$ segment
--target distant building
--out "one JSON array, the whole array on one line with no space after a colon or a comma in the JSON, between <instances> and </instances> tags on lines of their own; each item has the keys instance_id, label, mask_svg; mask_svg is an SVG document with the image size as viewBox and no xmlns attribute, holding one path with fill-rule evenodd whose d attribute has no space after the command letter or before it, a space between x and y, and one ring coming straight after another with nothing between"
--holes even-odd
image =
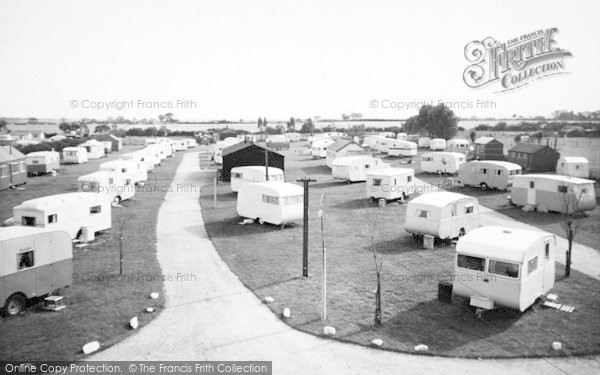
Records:
<instances>
[{"instance_id":1,"label":"distant building","mask_svg":"<svg viewBox=\"0 0 600 375\"><path fill-rule=\"evenodd\" d=\"M475 159L482 160L504 160L503 143L495 138L491 137L481 137L476 139L474 143L474 153Z\"/></svg>"},{"instance_id":2,"label":"distant building","mask_svg":"<svg viewBox=\"0 0 600 375\"><path fill-rule=\"evenodd\" d=\"M111 134L93 134L92 138L98 141L110 141L112 145L112 151L120 151L122 148L122 139Z\"/></svg>"},{"instance_id":3,"label":"distant building","mask_svg":"<svg viewBox=\"0 0 600 375\"><path fill-rule=\"evenodd\" d=\"M508 151L508 161L518 164L522 167L524 171L528 173L545 172L553 172L556 170L557 162L560 156L558 152L552 148L546 145L530 143L518 143Z\"/></svg>"},{"instance_id":4,"label":"distant building","mask_svg":"<svg viewBox=\"0 0 600 375\"><path fill-rule=\"evenodd\" d=\"M0 190L8 189L11 186L15 186L25 184L27 179L27 174L26 159L25 155L12 146L0 146Z\"/></svg>"},{"instance_id":5,"label":"distant building","mask_svg":"<svg viewBox=\"0 0 600 375\"><path fill-rule=\"evenodd\" d=\"M223 164L222 162L221 179L224 181L230 181L230 173L232 168L237 167L246 166L265 165L265 148L253 143L238 143L224 148L222 154ZM271 150L268 150L268 165L271 167L275 167L284 170L284 162L285 158L283 155Z\"/></svg>"}]
</instances>

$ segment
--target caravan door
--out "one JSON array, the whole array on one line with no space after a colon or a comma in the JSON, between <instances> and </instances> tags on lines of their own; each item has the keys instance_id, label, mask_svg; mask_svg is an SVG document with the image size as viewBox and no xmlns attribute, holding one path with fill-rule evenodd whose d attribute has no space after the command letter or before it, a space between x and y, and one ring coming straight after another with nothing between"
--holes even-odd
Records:
<instances>
[{"instance_id":1,"label":"caravan door","mask_svg":"<svg viewBox=\"0 0 600 375\"><path fill-rule=\"evenodd\" d=\"M535 181L529 181L529 183L527 191L527 204L530 205L535 206L536 204L536 196Z\"/></svg>"},{"instance_id":2,"label":"caravan door","mask_svg":"<svg viewBox=\"0 0 600 375\"><path fill-rule=\"evenodd\" d=\"M551 238L544 241L544 250L542 263L543 275L543 293L544 293L552 288L554 284L555 274L555 260L553 256L554 246L551 242Z\"/></svg>"}]
</instances>

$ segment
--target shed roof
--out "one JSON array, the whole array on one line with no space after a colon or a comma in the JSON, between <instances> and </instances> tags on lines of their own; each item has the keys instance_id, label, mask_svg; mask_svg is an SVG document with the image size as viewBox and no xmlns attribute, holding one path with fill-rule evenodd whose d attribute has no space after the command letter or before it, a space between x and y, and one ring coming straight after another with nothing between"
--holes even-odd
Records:
<instances>
[{"instance_id":1,"label":"shed roof","mask_svg":"<svg viewBox=\"0 0 600 375\"><path fill-rule=\"evenodd\" d=\"M477 228L469 232L459 240L456 249L457 253L485 258L489 258L519 263L523 263L528 249L538 241L545 238L555 236L551 233L535 230L528 230L510 227L494 226L490 225Z\"/></svg>"},{"instance_id":2,"label":"shed roof","mask_svg":"<svg viewBox=\"0 0 600 375\"><path fill-rule=\"evenodd\" d=\"M248 143L240 142L242 143L237 143L229 146L223 149L222 152L223 157L226 157L225 156L241 150L245 149L249 147L256 147L261 149L264 151L265 148L256 144L252 143ZM269 153L273 153L278 155L283 156L283 155L274 151L269 149Z\"/></svg>"},{"instance_id":3,"label":"shed roof","mask_svg":"<svg viewBox=\"0 0 600 375\"><path fill-rule=\"evenodd\" d=\"M372 161L379 158L376 158L369 155L357 155L353 156L348 156L336 158L332 163L332 165L345 166L351 165L356 162L365 161Z\"/></svg>"},{"instance_id":4,"label":"shed roof","mask_svg":"<svg viewBox=\"0 0 600 375\"><path fill-rule=\"evenodd\" d=\"M0 162L8 162L18 160L25 158L25 155L15 148L11 146L0 146Z\"/></svg>"},{"instance_id":5,"label":"shed roof","mask_svg":"<svg viewBox=\"0 0 600 375\"><path fill-rule=\"evenodd\" d=\"M339 139L341 140L338 140L334 143L329 146L328 145L328 150L331 150L336 152L341 150L349 145L353 144L359 147L364 150L365 149L353 141L349 140Z\"/></svg>"},{"instance_id":6,"label":"shed roof","mask_svg":"<svg viewBox=\"0 0 600 375\"><path fill-rule=\"evenodd\" d=\"M517 152L521 152L531 154L536 152L544 148L547 148L552 150L556 152L555 150L546 145L534 143L519 142L508 151Z\"/></svg>"},{"instance_id":7,"label":"shed roof","mask_svg":"<svg viewBox=\"0 0 600 375\"><path fill-rule=\"evenodd\" d=\"M486 144L494 140L496 140L497 139L493 137L489 137L483 136L485 137L480 137L475 140L474 143L477 144Z\"/></svg>"}]
</instances>

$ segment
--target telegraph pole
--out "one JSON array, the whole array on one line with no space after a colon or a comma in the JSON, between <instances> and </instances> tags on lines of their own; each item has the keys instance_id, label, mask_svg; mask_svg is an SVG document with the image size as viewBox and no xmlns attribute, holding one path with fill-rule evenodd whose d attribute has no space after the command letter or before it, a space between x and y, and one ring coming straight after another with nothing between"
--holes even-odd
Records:
<instances>
[{"instance_id":1,"label":"telegraph pole","mask_svg":"<svg viewBox=\"0 0 600 375\"><path fill-rule=\"evenodd\" d=\"M325 244L324 237L324 194L321 194L321 201L320 205L319 214L321 225L322 252L323 271L322 290L322 320L327 320L327 269L326 265L327 261Z\"/></svg>"},{"instance_id":2,"label":"telegraph pole","mask_svg":"<svg viewBox=\"0 0 600 375\"><path fill-rule=\"evenodd\" d=\"M303 277L308 277L308 228L309 206L309 182L315 182L316 180L305 177L302 179L296 181L298 182L302 182L304 189L304 204L303 227Z\"/></svg>"}]
</instances>

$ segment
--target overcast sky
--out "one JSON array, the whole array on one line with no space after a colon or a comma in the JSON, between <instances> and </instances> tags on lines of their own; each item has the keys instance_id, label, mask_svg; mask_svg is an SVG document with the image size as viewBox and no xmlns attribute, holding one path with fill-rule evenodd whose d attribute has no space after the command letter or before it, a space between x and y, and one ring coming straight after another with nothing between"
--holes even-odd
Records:
<instances>
[{"instance_id":1,"label":"overcast sky","mask_svg":"<svg viewBox=\"0 0 600 375\"><path fill-rule=\"evenodd\" d=\"M454 108L457 114L464 117L477 116L548 115L557 108L581 111L600 109L600 55L598 44L600 21L600 1L561 2L557 1L410 1L303 1L92 1L2 1L0 5L0 116L66 117L70 118L119 116L156 118L159 113L172 112L180 119L207 119L254 120L260 116L276 119L315 116L339 118L342 113L358 112L369 118L405 118L415 114L416 110L381 108L383 101L450 101L476 104L476 100L492 100L496 108ZM463 81L463 72L469 64L464 56L465 44L491 36L502 42L536 30L551 27L560 29L555 38L559 47L572 51L573 57L565 60L566 70L572 74L546 78L517 91L498 93L499 85L475 89L467 87ZM132 109L84 109L95 101L134 101ZM140 108L139 100L170 102L174 109ZM197 105L195 109L176 108L177 100L191 100ZM380 104L371 109L373 99Z\"/></svg>"}]
</instances>

